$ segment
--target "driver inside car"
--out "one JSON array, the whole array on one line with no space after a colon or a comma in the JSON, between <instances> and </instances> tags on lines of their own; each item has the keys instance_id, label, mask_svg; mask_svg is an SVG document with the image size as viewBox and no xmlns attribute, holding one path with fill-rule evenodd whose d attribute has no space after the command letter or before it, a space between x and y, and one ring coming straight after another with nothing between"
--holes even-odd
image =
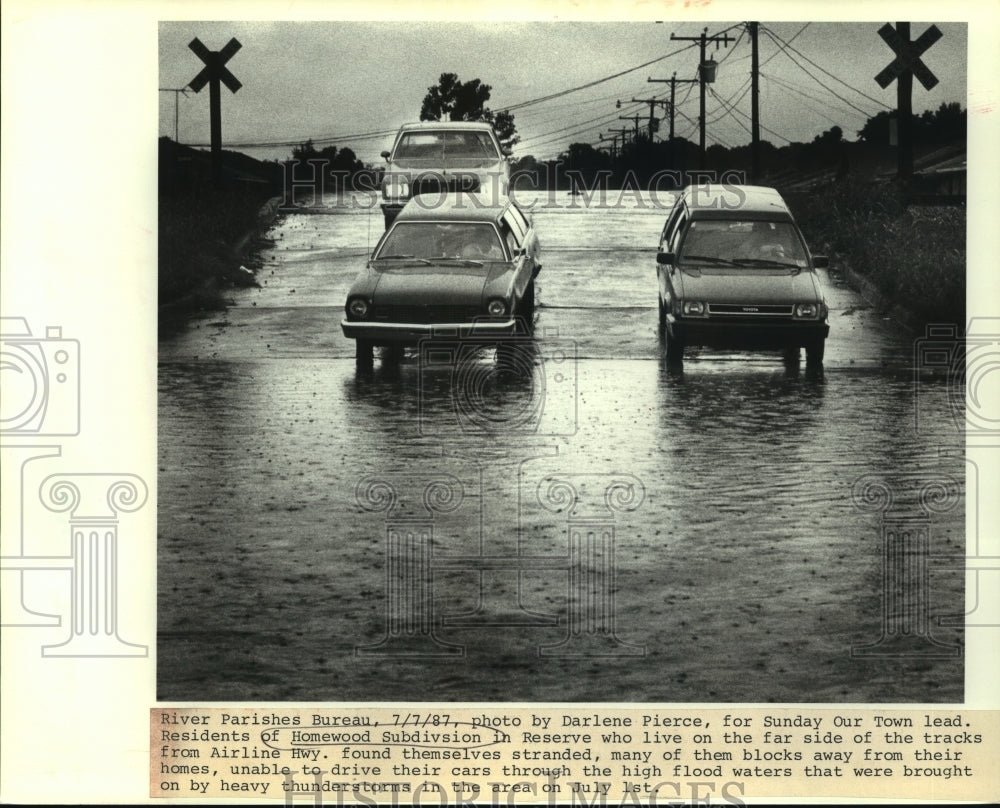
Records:
<instances>
[{"instance_id":1,"label":"driver inside car","mask_svg":"<svg viewBox=\"0 0 1000 808\"><path fill-rule=\"evenodd\" d=\"M461 257L472 260L501 260L502 256L499 243L491 230L486 227L476 227L462 250Z\"/></svg>"}]
</instances>

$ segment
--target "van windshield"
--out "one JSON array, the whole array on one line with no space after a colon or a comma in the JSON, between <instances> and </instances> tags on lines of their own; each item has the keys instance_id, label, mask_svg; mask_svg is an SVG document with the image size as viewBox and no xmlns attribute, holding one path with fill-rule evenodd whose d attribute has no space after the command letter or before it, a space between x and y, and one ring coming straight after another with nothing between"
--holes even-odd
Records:
<instances>
[{"instance_id":1,"label":"van windshield","mask_svg":"<svg viewBox=\"0 0 1000 808\"><path fill-rule=\"evenodd\" d=\"M471 163L477 165L497 161L500 157L492 139L487 132L477 131L421 131L406 133L400 138L392 158L400 167L410 164L419 165L424 163L442 165Z\"/></svg>"},{"instance_id":2,"label":"van windshield","mask_svg":"<svg viewBox=\"0 0 1000 808\"><path fill-rule=\"evenodd\" d=\"M800 268L807 266L807 259L804 247L794 224L787 222L747 220L696 220L691 223L680 246L678 262L684 265L744 266L748 267L767 266L786 266Z\"/></svg>"}]
</instances>

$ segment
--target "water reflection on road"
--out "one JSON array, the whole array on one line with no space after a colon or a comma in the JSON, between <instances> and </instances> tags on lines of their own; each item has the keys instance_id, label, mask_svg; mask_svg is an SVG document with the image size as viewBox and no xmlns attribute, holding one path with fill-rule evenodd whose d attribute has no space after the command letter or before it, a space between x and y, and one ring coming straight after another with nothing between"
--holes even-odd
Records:
<instances>
[{"instance_id":1,"label":"water reflection on road","mask_svg":"<svg viewBox=\"0 0 1000 808\"><path fill-rule=\"evenodd\" d=\"M758 701L961 701L963 661L957 656L858 658L851 651L883 634L882 513L860 507L853 489L863 475L881 475L895 492L898 513L921 518L919 486L936 479L963 481L962 437L954 425L948 379L912 377L912 337L876 317L848 289L829 287L836 311L826 365L819 373L769 354L694 352L681 369L666 366L657 348L652 257L636 246L661 225L658 213L610 232L620 247L609 286L607 261L589 264L566 245L596 242L593 218L538 211L535 224L552 234L542 276L537 340L527 340L512 362L498 366L491 347L472 352L448 344L358 373L337 323L356 260L306 259L307 246L349 252L364 243L363 216L291 217L281 226L262 290L242 293L236 306L161 341L159 437L159 696L164 699ZM550 654L564 643L586 589L573 589L574 527L589 521L613 539L591 561L614 566L595 636L612 650L585 660ZM392 527L421 517L433 535L419 584L425 614L394 636ZM931 614L957 614L963 607L963 575L934 568L921 598ZM962 555L965 511L961 504L928 518L932 553ZM438 656L364 656L357 649L383 648L385 638L426 643ZM578 497L561 503L542 497L564 479ZM960 650L961 631L935 626L935 639ZM608 306L593 305L594 289L603 283Z\"/></svg>"}]
</instances>

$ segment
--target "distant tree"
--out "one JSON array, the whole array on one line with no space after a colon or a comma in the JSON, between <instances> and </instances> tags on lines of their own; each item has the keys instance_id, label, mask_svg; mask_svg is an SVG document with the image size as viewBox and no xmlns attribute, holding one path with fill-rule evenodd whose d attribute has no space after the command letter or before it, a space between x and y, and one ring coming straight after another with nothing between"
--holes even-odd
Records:
<instances>
[{"instance_id":1,"label":"distant tree","mask_svg":"<svg viewBox=\"0 0 1000 808\"><path fill-rule=\"evenodd\" d=\"M492 117L491 122L499 140L504 147L509 149L519 142L520 138L516 133L516 127L514 121L514 116L509 112L504 110L496 113L488 112Z\"/></svg>"},{"instance_id":2,"label":"distant tree","mask_svg":"<svg viewBox=\"0 0 1000 808\"><path fill-rule=\"evenodd\" d=\"M857 133L860 139L866 142L878 145L887 145L889 140L890 122L895 116L895 112L883 110L867 120L864 126Z\"/></svg>"},{"instance_id":3,"label":"distant tree","mask_svg":"<svg viewBox=\"0 0 1000 808\"><path fill-rule=\"evenodd\" d=\"M533 155L526 155L511 161L511 175L513 187L534 189L543 187L541 178L544 174L544 168Z\"/></svg>"},{"instance_id":4,"label":"distant tree","mask_svg":"<svg viewBox=\"0 0 1000 808\"><path fill-rule=\"evenodd\" d=\"M309 161L322 161L314 164L322 175L317 174L312 177L318 186L326 179L327 187L334 188L345 179L367 170L364 164L349 147L338 148L332 145L317 150L313 141L310 139L292 149L292 160L303 166ZM308 181L309 170L306 166L295 170L299 182Z\"/></svg>"},{"instance_id":5,"label":"distant tree","mask_svg":"<svg viewBox=\"0 0 1000 808\"><path fill-rule=\"evenodd\" d=\"M967 117L966 112L958 102L941 103L937 110L933 111L927 110L920 117L919 133L928 143L936 145L950 143L965 139L967 132Z\"/></svg>"},{"instance_id":6,"label":"distant tree","mask_svg":"<svg viewBox=\"0 0 1000 808\"><path fill-rule=\"evenodd\" d=\"M958 102L941 103L937 110L926 110L919 116L911 117L914 141L931 145L938 145L950 143L965 139L967 131L967 113ZM889 144L890 121L897 115L894 111L882 111L867 121L862 129L858 131L859 138L867 142L882 145Z\"/></svg>"},{"instance_id":7,"label":"distant tree","mask_svg":"<svg viewBox=\"0 0 1000 808\"><path fill-rule=\"evenodd\" d=\"M843 131L840 127L835 125L814 138L813 143L824 145L832 145L839 144L843 139Z\"/></svg>"},{"instance_id":8,"label":"distant tree","mask_svg":"<svg viewBox=\"0 0 1000 808\"><path fill-rule=\"evenodd\" d=\"M494 112L484 105L490 98L492 87L477 78L466 82L461 82L455 73L441 73L438 84L428 88L421 107L420 120L425 121L449 120L454 121L484 121L492 125L503 147L510 148L519 141L513 115L506 111Z\"/></svg>"},{"instance_id":9,"label":"distant tree","mask_svg":"<svg viewBox=\"0 0 1000 808\"><path fill-rule=\"evenodd\" d=\"M292 156L294 160L304 161L318 158L318 153L311 138L298 146L293 147Z\"/></svg>"}]
</instances>

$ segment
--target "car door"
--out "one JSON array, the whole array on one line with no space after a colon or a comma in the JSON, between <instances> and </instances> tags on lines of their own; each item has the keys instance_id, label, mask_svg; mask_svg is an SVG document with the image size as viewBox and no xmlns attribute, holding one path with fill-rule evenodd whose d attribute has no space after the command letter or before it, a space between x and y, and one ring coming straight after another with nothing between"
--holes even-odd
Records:
<instances>
[{"instance_id":1,"label":"car door","mask_svg":"<svg viewBox=\"0 0 1000 808\"><path fill-rule=\"evenodd\" d=\"M501 218L501 231L510 252L514 276L512 286L517 306L526 294L528 285L532 283L536 270L537 240L530 225L522 214L511 206L506 210Z\"/></svg>"},{"instance_id":2,"label":"car door","mask_svg":"<svg viewBox=\"0 0 1000 808\"><path fill-rule=\"evenodd\" d=\"M676 256L676 251L680 243L680 236L683 231L688 219L683 203L679 202L668 218L662 235L658 251L672 253ZM663 265L657 264L657 269L661 298L668 308L676 294L673 282L673 273L674 265Z\"/></svg>"},{"instance_id":3,"label":"car door","mask_svg":"<svg viewBox=\"0 0 1000 808\"><path fill-rule=\"evenodd\" d=\"M526 255L530 260L532 272L532 278L536 276L541 267L540 262L540 245L532 220L513 204L507 211L515 227L521 235L521 243Z\"/></svg>"}]
</instances>

